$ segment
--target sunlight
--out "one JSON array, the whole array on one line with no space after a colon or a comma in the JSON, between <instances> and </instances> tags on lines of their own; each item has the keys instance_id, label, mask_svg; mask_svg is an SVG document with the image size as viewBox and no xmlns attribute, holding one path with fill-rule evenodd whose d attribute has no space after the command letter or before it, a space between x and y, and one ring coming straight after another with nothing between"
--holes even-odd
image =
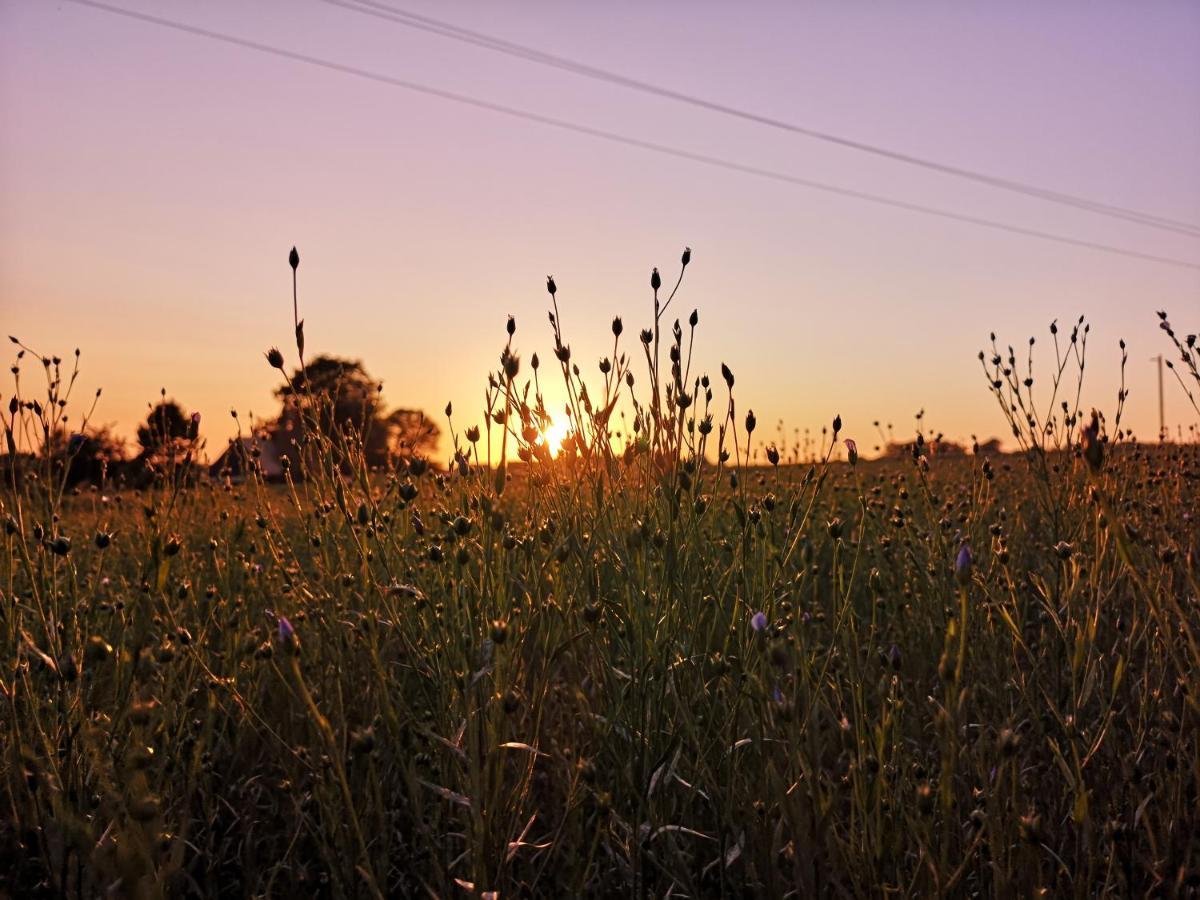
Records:
<instances>
[{"instance_id":1,"label":"sunlight","mask_svg":"<svg viewBox=\"0 0 1200 900\"><path fill-rule=\"evenodd\" d=\"M548 447L551 458L557 458L563 443L572 432L569 420L563 419L556 420L552 419L549 425L542 432L543 439Z\"/></svg>"}]
</instances>

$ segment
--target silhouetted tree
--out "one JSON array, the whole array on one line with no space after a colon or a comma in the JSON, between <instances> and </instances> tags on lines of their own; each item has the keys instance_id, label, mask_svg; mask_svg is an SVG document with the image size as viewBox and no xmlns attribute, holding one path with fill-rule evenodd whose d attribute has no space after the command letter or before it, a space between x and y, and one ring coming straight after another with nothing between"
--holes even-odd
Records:
<instances>
[{"instance_id":1,"label":"silhouetted tree","mask_svg":"<svg viewBox=\"0 0 1200 900\"><path fill-rule=\"evenodd\" d=\"M97 484L106 478L112 478L126 462L127 457L125 440L113 433L110 426L100 426L87 429L84 433L73 433L63 429L52 432L44 443L42 452L67 469L67 484L72 485L83 483Z\"/></svg>"},{"instance_id":2,"label":"silhouetted tree","mask_svg":"<svg viewBox=\"0 0 1200 900\"><path fill-rule=\"evenodd\" d=\"M360 441L368 465L375 466L385 463L391 454L409 457L429 452L436 447L440 430L419 411L404 408L387 414L381 398L382 385L372 379L361 361L323 355L307 363L303 371L296 369L287 382L274 392L284 405L270 435L282 453L294 467L302 463L298 449L303 428L315 423L324 435L335 438L334 447L345 450L344 440Z\"/></svg>"},{"instance_id":3,"label":"silhouetted tree","mask_svg":"<svg viewBox=\"0 0 1200 900\"><path fill-rule=\"evenodd\" d=\"M384 421L388 429L388 443L391 454L402 458L427 457L436 452L441 430L422 411L402 408L393 411L387 415Z\"/></svg>"},{"instance_id":4,"label":"silhouetted tree","mask_svg":"<svg viewBox=\"0 0 1200 900\"><path fill-rule=\"evenodd\" d=\"M137 430L137 439L141 449L139 461L152 467L169 463L177 463L188 460L198 438L199 414L187 415L176 401L163 398L159 403L152 407L145 421Z\"/></svg>"}]
</instances>

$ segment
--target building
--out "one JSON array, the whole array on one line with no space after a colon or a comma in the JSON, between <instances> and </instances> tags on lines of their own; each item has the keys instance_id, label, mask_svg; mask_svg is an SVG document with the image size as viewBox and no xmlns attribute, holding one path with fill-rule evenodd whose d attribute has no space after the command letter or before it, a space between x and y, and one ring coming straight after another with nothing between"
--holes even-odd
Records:
<instances>
[{"instance_id":1,"label":"building","mask_svg":"<svg viewBox=\"0 0 1200 900\"><path fill-rule=\"evenodd\" d=\"M256 467L265 481L282 481L284 477L284 467L282 461L282 455L274 441L264 434L259 436L231 439L228 447L209 468L209 476L215 479L229 479L235 482L243 481Z\"/></svg>"}]
</instances>

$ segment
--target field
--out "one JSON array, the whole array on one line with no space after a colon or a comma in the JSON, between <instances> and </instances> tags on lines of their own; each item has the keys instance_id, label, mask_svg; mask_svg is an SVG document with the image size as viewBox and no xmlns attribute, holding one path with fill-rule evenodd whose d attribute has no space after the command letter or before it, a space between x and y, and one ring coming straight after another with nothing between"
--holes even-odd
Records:
<instances>
[{"instance_id":1,"label":"field","mask_svg":"<svg viewBox=\"0 0 1200 900\"><path fill-rule=\"evenodd\" d=\"M491 377L483 445L449 418L458 453L448 469L405 460L372 472L352 430L325 427L320 398L296 386L300 453L283 482L196 477L185 456L165 461L149 485L65 485L63 458L36 454L5 472L0 736L0 892L22 897L438 896L442 897L1195 896L1200 879L1198 696L1200 445L1135 443L1078 402L1086 330L1054 337L1058 376L1031 389L1015 356L982 354L981 404L1000 398L997 420L1021 450L1010 455L937 453L933 436L914 433L907 456L857 461L834 417L814 461L742 465L769 452L736 397L733 372L702 381L691 372L690 333L659 316L626 358L615 322L613 355L588 391L555 324L554 358L535 369L507 345ZM11 442L53 431L71 373L48 359L40 403L25 387L5 424ZM579 427L554 459L546 449L541 393L547 370L560 374ZM628 448L608 440L619 408L638 424ZM482 448L503 434L504 450L489 465ZM41 377L39 360L25 356L23 378Z\"/></svg>"}]
</instances>

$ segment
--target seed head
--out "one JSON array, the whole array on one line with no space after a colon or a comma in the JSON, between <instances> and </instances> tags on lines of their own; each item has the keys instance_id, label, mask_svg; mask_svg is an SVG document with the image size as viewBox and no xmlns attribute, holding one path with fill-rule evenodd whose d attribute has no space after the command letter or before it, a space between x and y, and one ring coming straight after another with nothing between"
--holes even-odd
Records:
<instances>
[{"instance_id":1,"label":"seed head","mask_svg":"<svg viewBox=\"0 0 1200 900\"><path fill-rule=\"evenodd\" d=\"M298 269L299 261L298 251L294 245L289 254L289 266L295 271Z\"/></svg>"},{"instance_id":2,"label":"seed head","mask_svg":"<svg viewBox=\"0 0 1200 900\"><path fill-rule=\"evenodd\" d=\"M1100 435L1099 413L1093 409L1091 415L1090 423L1082 430L1082 449L1085 460L1092 472L1099 472L1103 464L1104 450Z\"/></svg>"},{"instance_id":3,"label":"seed head","mask_svg":"<svg viewBox=\"0 0 1200 900\"><path fill-rule=\"evenodd\" d=\"M282 370L284 366L284 359L280 349L272 347L265 355L267 360L272 367L277 369Z\"/></svg>"},{"instance_id":4,"label":"seed head","mask_svg":"<svg viewBox=\"0 0 1200 900\"><path fill-rule=\"evenodd\" d=\"M658 268L653 268L650 283L653 291L657 292L661 286L661 278L657 269Z\"/></svg>"},{"instance_id":5,"label":"seed head","mask_svg":"<svg viewBox=\"0 0 1200 900\"><path fill-rule=\"evenodd\" d=\"M547 289L549 294L554 298L557 288L553 276L547 276Z\"/></svg>"}]
</instances>

